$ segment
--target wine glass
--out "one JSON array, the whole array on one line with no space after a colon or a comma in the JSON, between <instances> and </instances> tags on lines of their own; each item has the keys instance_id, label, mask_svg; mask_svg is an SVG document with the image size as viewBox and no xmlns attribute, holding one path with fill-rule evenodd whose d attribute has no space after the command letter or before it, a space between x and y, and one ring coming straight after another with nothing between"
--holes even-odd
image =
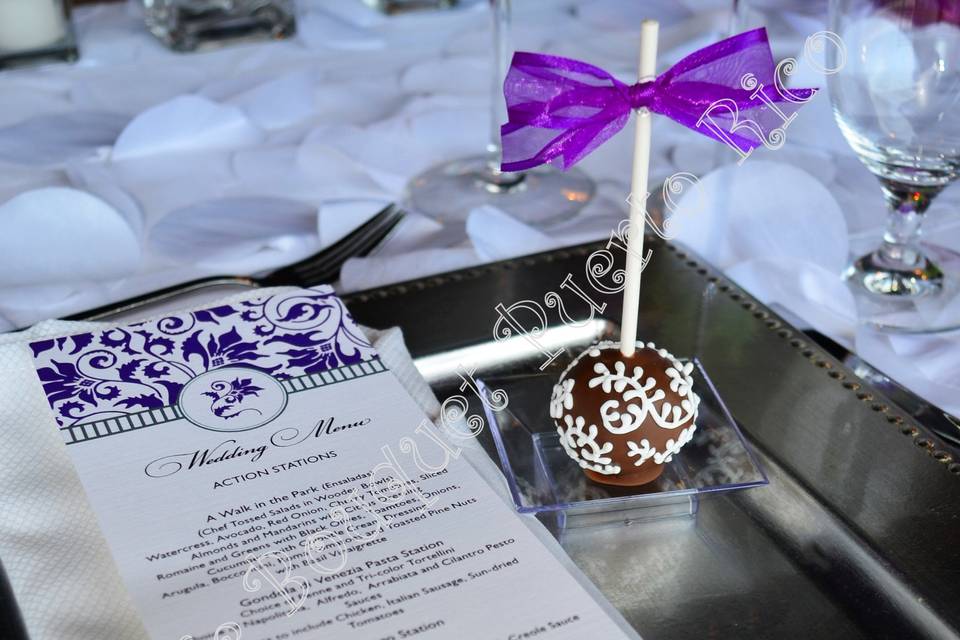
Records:
<instances>
[{"instance_id":1,"label":"wine glass","mask_svg":"<svg viewBox=\"0 0 960 640\"><path fill-rule=\"evenodd\" d=\"M593 197L595 190L594 182L580 170L572 169L562 172L549 165L525 172L501 172L499 168L501 158L500 127L506 120L506 109L503 93L503 84L511 53L509 34L511 19L511 0L490 0L493 23L494 60L491 91L490 137L485 154L455 160L430 168L412 179L408 185L406 198L411 208L445 223L450 222L462 223L473 208L486 204L496 206L520 220L532 225L547 225L572 217Z\"/></svg>"},{"instance_id":2,"label":"wine glass","mask_svg":"<svg viewBox=\"0 0 960 640\"><path fill-rule=\"evenodd\" d=\"M960 305L957 296L960 256L944 248L921 243L921 226L930 203L960 173L960 121L956 112L960 103L960 4L955 0L830 0L830 29L842 39L845 48L830 47L827 67L839 70L828 81L835 117L844 136L864 164L877 176L889 208L888 222L879 248L855 260L845 274L854 292L862 320L876 327L893 331L930 332L960 327Z\"/></svg>"}]
</instances>

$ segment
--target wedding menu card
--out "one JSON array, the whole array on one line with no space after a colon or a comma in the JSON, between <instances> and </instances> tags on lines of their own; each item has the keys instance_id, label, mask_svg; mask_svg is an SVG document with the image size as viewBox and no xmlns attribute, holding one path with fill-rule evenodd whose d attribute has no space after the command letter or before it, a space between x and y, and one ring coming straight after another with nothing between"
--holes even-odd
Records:
<instances>
[{"instance_id":1,"label":"wedding menu card","mask_svg":"<svg viewBox=\"0 0 960 640\"><path fill-rule=\"evenodd\" d=\"M330 288L321 287L166 317L159 320L32 343L39 378L120 572L152 638L337 639L461 638L562 640L588 636L607 640L628 637L434 426L385 365Z\"/></svg>"}]
</instances>

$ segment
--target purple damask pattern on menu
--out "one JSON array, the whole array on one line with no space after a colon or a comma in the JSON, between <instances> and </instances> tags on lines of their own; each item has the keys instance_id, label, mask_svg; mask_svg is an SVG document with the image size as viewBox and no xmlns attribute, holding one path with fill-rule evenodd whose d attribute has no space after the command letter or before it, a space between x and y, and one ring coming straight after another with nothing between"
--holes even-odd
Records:
<instances>
[{"instance_id":1,"label":"purple damask pattern on menu","mask_svg":"<svg viewBox=\"0 0 960 640\"><path fill-rule=\"evenodd\" d=\"M282 380L337 368L376 358L377 354L353 320L342 301L326 285L167 317L152 321L30 343L43 389L60 425L69 426L174 405L185 383L204 372L228 366L255 369Z\"/></svg>"}]
</instances>

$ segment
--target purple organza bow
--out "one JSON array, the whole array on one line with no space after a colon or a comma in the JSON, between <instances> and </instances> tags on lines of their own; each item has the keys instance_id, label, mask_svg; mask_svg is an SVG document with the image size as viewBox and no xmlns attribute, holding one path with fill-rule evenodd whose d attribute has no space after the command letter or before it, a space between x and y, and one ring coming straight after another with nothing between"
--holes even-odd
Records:
<instances>
[{"instance_id":1,"label":"purple organza bow","mask_svg":"<svg viewBox=\"0 0 960 640\"><path fill-rule=\"evenodd\" d=\"M745 152L763 143L761 136L770 143L781 137L790 115L815 93L817 89L791 89L786 97L780 94L774 81L776 70L764 28L733 36L689 55L654 80L627 85L600 68L572 59L526 52L515 53L504 83L508 122L501 127L504 171L522 171L552 161L567 169L624 127L632 110L647 107L713 139L738 146Z\"/></svg>"}]
</instances>

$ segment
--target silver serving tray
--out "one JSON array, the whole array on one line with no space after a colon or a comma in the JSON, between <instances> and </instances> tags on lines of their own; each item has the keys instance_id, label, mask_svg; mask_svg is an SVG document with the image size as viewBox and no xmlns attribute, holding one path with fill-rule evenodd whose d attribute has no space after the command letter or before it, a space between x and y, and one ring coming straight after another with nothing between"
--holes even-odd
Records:
<instances>
[{"instance_id":1,"label":"silver serving tray","mask_svg":"<svg viewBox=\"0 0 960 640\"><path fill-rule=\"evenodd\" d=\"M960 626L960 466L934 435L792 326L683 247L650 239L654 257L644 272L639 334L680 356L700 358L754 448L771 481L769 486L702 500L696 518L645 523L632 527L568 530L560 538L565 550L647 640L724 638L959 638ZM543 359L516 336L509 349L492 338L497 306L528 299L542 302L545 292L557 290L568 272L585 288L585 258L600 245L588 245L494 264L347 296L346 300L357 321L374 327L401 326L412 354L440 397L459 392L456 365L477 365L477 376L533 372ZM579 330L560 326L543 334L542 342L564 346L570 355L614 331L620 314L619 296L607 296L604 317ZM562 356L553 365L558 372L564 365ZM488 432L480 436L492 451Z\"/></svg>"},{"instance_id":2,"label":"silver serving tray","mask_svg":"<svg viewBox=\"0 0 960 640\"><path fill-rule=\"evenodd\" d=\"M565 550L647 640L725 638L960 638L960 465L938 438L824 350L683 247L648 238L654 256L644 273L640 334L680 356L700 358L753 447L770 479L770 486L703 499L696 517L647 522L633 526L568 530L559 534ZM418 366L440 397L460 392L457 365L477 366L476 376L522 374L536 370L543 358L520 336L498 342L493 337L498 302L506 306L523 299L540 300L569 274L586 289L585 258L600 245L585 245L460 271L344 296L357 321L376 328L400 326ZM559 372L567 358L595 340L615 335L619 296L595 297L608 305L603 316L580 328L562 326L555 312L541 342L566 351L548 370ZM158 308L124 307L124 318L156 314ZM586 305L571 304L570 312L586 318ZM488 430L479 436L489 452L494 449ZM208 292L212 298L223 293L214 286ZM223 283L232 291L245 283Z\"/></svg>"}]
</instances>

